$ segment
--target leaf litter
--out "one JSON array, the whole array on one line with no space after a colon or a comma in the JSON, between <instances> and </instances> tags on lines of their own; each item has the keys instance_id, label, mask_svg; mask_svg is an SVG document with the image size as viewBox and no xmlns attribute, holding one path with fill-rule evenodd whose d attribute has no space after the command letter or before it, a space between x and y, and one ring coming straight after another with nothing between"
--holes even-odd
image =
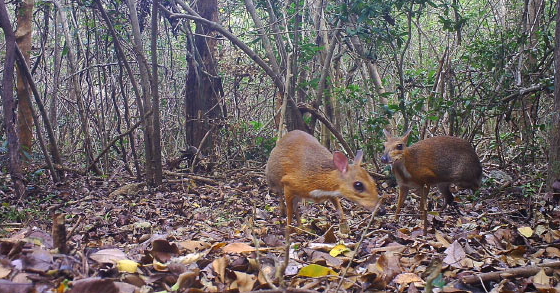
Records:
<instances>
[{"instance_id":1,"label":"leaf litter","mask_svg":"<svg viewBox=\"0 0 560 293\"><path fill-rule=\"evenodd\" d=\"M440 211L433 204L441 201L438 194L431 192L428 236L423 236L417 196L409 196L399 223L393 219L397 189L386 186L379 191L388 194L383 209L375 218L369 231L365 230L370 213L347 201L343 202L352 232L348 235L338 235L338 218L332 206L325 204L305 204L301 208L306 223L304 232L290 236L288 263L284 263L286 246L284 219L280 214L278 199L269 193L262 172L231 172L227 179L213 178L205 182L191 180L171 181L154 190L137 183L79 177L57 186L44 186L37 196L55 195L42 209L50 212L24 225L4 228L8 233L0 242L0 292L248 292L252 291L281 292L281 284L290 288L290 292L560 292L560 214L558 204L538 197L528 197L514 187L508 188L489 187L476 199L461 191L457 198L459 209ZM56 212L65 216L69 254L60 254L55 247L49 217ZM366 237L357 247L363 232Z\"/></svg>"}]
</instances>

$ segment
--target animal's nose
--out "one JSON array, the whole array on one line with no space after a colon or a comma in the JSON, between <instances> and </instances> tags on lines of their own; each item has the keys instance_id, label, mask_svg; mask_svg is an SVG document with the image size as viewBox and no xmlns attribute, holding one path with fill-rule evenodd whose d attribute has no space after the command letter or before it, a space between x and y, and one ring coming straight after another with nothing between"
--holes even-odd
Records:
<instances>
[{"instance_id":1,"label":"animal's nose","mask_svg":"<svg viewBox=\"0 0 560 293\"><path fill-rule=\"evenodd\" d=\"M385 164L388 164L390 161L390 157L388 153L384 154L381 158L381 162Z\"/></svg>"}]
</instances>

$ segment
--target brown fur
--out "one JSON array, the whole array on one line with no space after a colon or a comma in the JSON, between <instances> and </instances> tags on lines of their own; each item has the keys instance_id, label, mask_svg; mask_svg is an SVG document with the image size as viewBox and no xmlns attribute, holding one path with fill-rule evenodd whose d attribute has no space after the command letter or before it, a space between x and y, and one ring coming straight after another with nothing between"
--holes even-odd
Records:
<instances>
[{"instance_id":1,"label":"brown fur","mask_svg":"<svg viewBox=\"0 0 560 293\"><path fill-rule=\"evenodd\" d=\"M377 203L378 199L377 186L367 171L358 165L348 165L345 173L341 172L334 163L332 153L318 142L314 137L302 131L296 131L288 132L278 143L271 153L265 171L268 184L270 188L274 193L285 196L285 202L287 209L288 225L291 225L293 216L295 212L297 222L300 223L300 218L297 208L300 199L305 198L321 202L328 199L334 204L341 217L341 230L348 230L338 197L312 197L309 192L316 190L339 192L341 196L368 208L373 208ZM363 192L356 191L353 186L356 181L362 182L365 188ZM285 212L284 200L281 198L281 210Z\"/></svg>"},{"instance_id":2,"label":"brown fur","mask_svg":"<svg viewBox=\"0 0 560 293\"><path fill-rule=\"evenodd\" d=\"M421 193L421 208L423 212L423 218L426 222L426 199L431 185L436 185L444 197L446 205L453 204L453 196L449 188L452 183L460 187L476 190L481 186L482 169L479 158L470 143L460 138L448 136L437 136L420 141L410 147L406 146L410 132L409 130L403 137L394 137L389 132L385 132L387 139L385 143L385 153L382 160L391 164L399 186L399 196L395 218L399 218L402 205L410 189L419 189ZM403 146L398 150L398 145Z\"/></svg>"}]
</instances>

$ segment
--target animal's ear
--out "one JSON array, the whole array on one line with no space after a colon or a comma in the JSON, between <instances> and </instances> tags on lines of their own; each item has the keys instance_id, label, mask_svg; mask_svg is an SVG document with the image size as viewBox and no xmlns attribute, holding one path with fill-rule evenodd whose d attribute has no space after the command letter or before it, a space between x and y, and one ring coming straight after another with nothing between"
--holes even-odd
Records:
<instances>
[{"instance_id":1,"label":"animal's ear","mask_svg":"<svg viewBox=\"0 0 560 293\"><path fill-rule=\"evenodd\" d=\"M393 135L388 130L384 129L383 128L383 132L386 138L388 138L388 139L393 137Z\"/></svg>"},{"instance_id":2,"label":"animal's ear","mask_svg":"<svg viewBox=\"0 0 560 293\"><path fill-rule=\"evenodd\" d=\"M405 144L407 143L412 130L412 128L411 128L407 130L403 136L402 139Z\"/></svg>"},{"instance_id":3,"label":"animal's ear","mask_svg":"<svg viewBox=\"0 0 560 293\"><path fill-rule=\"evenodd\" d=\"M347 172L348 168L348 159L342 152L338 152L338 151L333 153L333 161L337 169L343 174Z\"/></svg>"},{"instance_id":4,"label":"animal's ear","mask_svg":"<svg viewBox=\"0 0 560 293\"><path fill-rule=\"evenodd\" d=\"M358 166L362 164L361 163L363 158L363 152L362 150L358 150L356 153L356 155L354 161L354 165Z\"/></svg>"}]
</instances>

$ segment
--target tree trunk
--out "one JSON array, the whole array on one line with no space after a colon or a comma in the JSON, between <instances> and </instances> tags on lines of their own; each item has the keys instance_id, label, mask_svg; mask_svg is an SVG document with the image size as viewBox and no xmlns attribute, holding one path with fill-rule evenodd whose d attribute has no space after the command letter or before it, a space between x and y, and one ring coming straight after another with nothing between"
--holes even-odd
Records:
<instances>
[{"instance_id":1,"label":"tree trunk","mask_svg":"<svg viewBox=\"0 0 560 293\"><path fill-rule=\"evenodd\" d=\"M154 176L154 185L157 186L161 185L162 181L162 167L161 144L161 137L159 105L158 80L157 38L158 30L158 0L153 0L152 15L151 53L152 65L152 78L151 82L152 100L152 104L153 114L146 119L152 119L153 131L152 149Z\"/></svg>"},{"instance_id":2,"label":"tree trunk","mask_svg":"<svg viewBox=\"0 0 560 293\"><path fill-rule=\"evenodd\" d=\"M554 104L554 110L552 113L552 117L550 137L550 144L548 168L548 187L550 191L552 189L552 185L556 180L560 180L560 17L556 17L555 45L554 55L555 77ZM560 1L557 1L557 10L556 8L557 15L560 15Z\"/></svg>"},{"instance_id":3,"label":"tree trunk","mask_svg":"<svg viewBox=\"0 0 560 293\"><path fill-rule=\"evenodd\" d=\"M33 126L32 107L29 90L24 77L19 66L17 68L17 85L18 107L18 132L22 150L31 154L33 142ZM20 3L20 6L17 12L17 18L16 41L25 58L27 64L30 64L30 53L32 49L32 27L34 0L25 0Z\"/></svg>"},{"instance_id":4,"label":"tree trunk","mask_svg":"<svg viewBox=\"0 0 560 293\"><path fill-rule=\"evenodd\" d=\"M225 116L225 111L222 104L221 97L223 93L221 78L217 76L216 63L214 56L216 49L216 39L204 37L215 35L215 31L203 24L197 22L196 29L196 37L189 39L195 44L190 44L190 47L192 56L186 80L185 107L186 121L186 141L188 145L198 147L204 137L214 123ZM196 2L195 10L201 17L214 22L217 22L217 0L200 0ZM210 137L199 151L207 151L212 149L213 142Z\"/></svg>"},{"instance_id":5,"label":"tree trunk","mask_svg":"<svg viewBox=\"0 0 560 293\"><path fill-rule=\"evenodd\" d=\"M152 110L152 104L150 100L151 95L150 92L150 79L151 81L150 73L148 69L148 64L143 52L143 45L136 7L134 0L128 0L127 2L129 9L134 42L134 50L137 58L140 71L141 82L144 111L146 114ZM155 185L155 176L153 148L153 120L148 118L145 123L144 139L145 145L145 153L146 181L148 185Z\"/></svg>"},{"instance_id":6,"label":"tree trunk","mask_svg":"<svg viewBox=\"0 0 560 293\"><path fill-rule=\"evenodd\" d=\"M84 135L84 144L85 152L88 164L93 161L93 151L91 143L91 139L89 129L88 117L83 100L82 94L77 72L77 62L73 44L74 43L70 33L69 24L67 17L66 11L59 1L55 0L53 1L57 7L61 20L62 27L66 40L68 51L68 64L70 68L72 87L74 91L76 102L77 102L78 114L80 118L81 130ZM101 172L96 165L93 169L96 174L101 174Z\"/></svg>"},{"instance_id":7,"label":"tree trunk","mask_svg":"<svg viewBox=\"0 0 560 293\"><path fill-rule=\"evenodd\" d=\"M2 99L4 115L4 122L7 136L9 153L9 164L8 168L14 185L14 190L16 195L21 198L24 194L25 188L22 178L21 168L19 155L20 149L19 141L16 129L16 123L15 102L13 98L13 74L15 62L16 51L16 38L11 25L4 1L0 1L0 25L4 32L6 44L6 50L2 86Z\"/></svg>"}]
</instances>

